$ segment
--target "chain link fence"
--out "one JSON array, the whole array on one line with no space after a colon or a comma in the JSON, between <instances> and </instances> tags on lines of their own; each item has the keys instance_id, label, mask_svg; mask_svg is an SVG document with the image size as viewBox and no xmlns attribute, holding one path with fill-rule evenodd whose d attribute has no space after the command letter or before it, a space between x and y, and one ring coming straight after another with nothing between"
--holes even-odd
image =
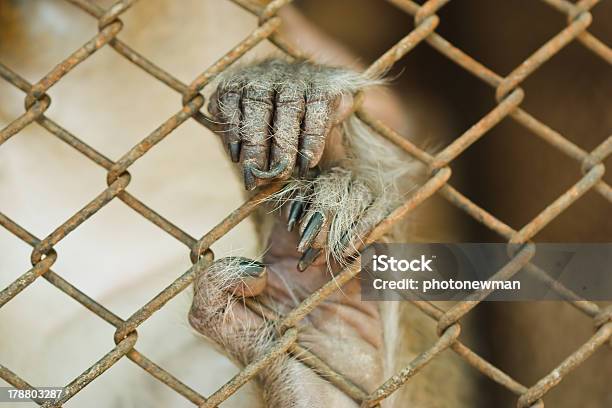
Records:
<instances>
[{"instance_id":1,"label":"chain link fence","mask_svg":"<svg viewBox=\"0 0 612 408\"><path fill-rule=\"evenodd\" d=\"M583 299L556 283L554 288L572 305L594 322L596 331L590 338L549 373L531 386L523 385L478 355L459 340L460 320L485 298L487 294L479 294L444 311L425 300L412 302L424 313L437 322L438 340L372 393L366 393L297 342L296 324L331 294L359 273L358 264L349 265L332 280L313 293L287 315L265 317L277 320L280 335L277 342L265 356L251 363L210 396L205 396L185 384L136 349L138 327L193 282L197 272L210 265L214 257L211 245L254 211L261 201L280 187L274 185L264 188L234 211L199 239L194 238L125 190L130 182L129 167L189 118L208 128L213 126L201 111L205 101L201 91L214 77L239 59L260 42L267 40L292 57L301 58L303 54L276 33L282 20L275 14L291 0L273 0L264 8L258 8L246 0L232 0L259 19L259 25L252 33L189 84L183 83L117 38L123 27L120 17L136 1L120 0L106 10L87 0L68 0L98 21L99 32L36 83L31 84L0 62L0 77L25 93L25 112L0 131L0 145L34 122L107 171L107 188L42 240L38 238L0 212L0 225L32 247L31 260L33 267L0 292L0 308L40 277L116 328L114 339L116 346L67 385L61 400L43 406L60 406L121 359L127 358L164 384L197 406L213 407L224 401L281 353L290 353L364 407L375 407L446 349L451 349L476 370L517 395L519 408L543 406L542 397L612 337L612 310ZM577 41L607 63L612 65L612 49L587 31L593 19L590 10L599 0L582 0L574 3L564 0L540 0L567 16L567 26L551 38L505 77L497 74L435 32L440 20L436 12L451 0L430 0L421 5L409 0L387 0L414 18L415 28L366 69L371 76L384 72L423 41L494 89L497 105L465 132L433 157L360 108L361 98L356 98L355 114L374 131L428 166L431 172L427 181L406 201L370 232L364 243L374 242L391 226L434 194L439 195L512 244L523 244L522 249L491 279L508 279L523 267L545 280L548 275L529 263L535 252L529 240L588 191L594 190L612 204L612 187L601 179L605 171L603 162L612 152L612 135L589 153L520 108L525 95L520 86L523 81L572 41ZM53 247L115 198L188 247L193 266L125 321L71 284L51 269L58 256ZM182 95L183 106L154 131L114 162L46 116L51 100L46 92L79 64L104 47L111 48L147 73ZM573 185L518 231L478 206L448 183L452 171L449 164L507 116L550 145L581 164L582 175ZM0 364L0 377L17 388L33 389L29 382Z\"/></svg>"}]
</instances>

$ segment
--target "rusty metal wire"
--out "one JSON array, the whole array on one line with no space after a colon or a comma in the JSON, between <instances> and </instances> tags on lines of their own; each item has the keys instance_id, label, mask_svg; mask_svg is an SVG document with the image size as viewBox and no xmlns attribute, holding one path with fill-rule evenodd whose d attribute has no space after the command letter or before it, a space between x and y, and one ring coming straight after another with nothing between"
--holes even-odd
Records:
<instances>
[{"instance_id":1,"label":"rusty metal wire","mask_svg":"<svg viewBox=\"0 0 612 408\"><path fill-rule=\"evenodd\" d=\"M98 21L99 32L35 84L31 84L0 62L0 77L25 93L25 112L0 131L0 145L34 122L107 171L107 188L43 239L39 239L0 212L0 225L33 248L31 255L32 268L0 292L0 308L41 276L58 289L116 328L114 339L116 346L68 384L60 402L43 406L61 406L124 356L194 404L203 407L213 407L224 401L281 353L290 353L365 407L373 407L399 388L444 350L451 349L475 369L518 396L518 407L543 407L542 397L567 375L612 338L612 311L585 300L558 284L553 287L572 305L594 321L596 330L594 335L531 388L521 384L471 350L459 340L460 320L487 297L482 295L456 305L445 311L428 302L414 301L415 306L438 323L438 340L369 395L297 342L297 324L331 294L358 274L358 264L351 264L285 316L270 314L266 318L278 320L280 338L267 354L251 364L207 398L189 387L135 349L138 337L137 328L170 300L190 285L198 271L209 266L215 257L209 247L254 211L264 198L278 190L279 186L266 187L234 211L201 238L196 239L147 206L127 191L131 179L129 168L152 148L190 118L212 130L214 126L200 110L204 104L203 87L261 41L268 40L291 57L300 58L306 55L276 34L281 22L276 13L291 0L274 0L261 10L244 0L232 1L259 18L259 27L189 84L182 83L116 37L123 27L120 17L136 1L120 0L105 10L89 0L68 0ZM422 6L410 0L386 0L415 18L415 28L371 65L365 72L372 75L383 73L420 43L426 43L477 78L492 87L498 103L492 110L435 156L430 155L372 116L357 103L355 112L370 128L428 166L431 171L429 179L406 201L370 232L364 243L372 243L395 223L434 194L438 194L512 244L524 245L492 279L508 279L523 266L541 279L547 280L547 275L529 262L535 253L530 239L591 189L612 203L612 187L601 179L605 171L603 161L612 154L612 135L589 153L520 108L525 92L519 87L523 81L572 41L577 40L595 55L612 65L612 49L587 31L593 19L590 11L600 0L583 0L573 3L566 0L541 0L567 16L567 26L544 44L505 77L498 75L435 32L440 20L435 13L451 0L428 0ZM75 287L51 269L58 256L54 246L115 198L188 247L193 266L125 321ZM182 95L182 105L177 112L115 162L111 160L44 115L52 101L46 92L79 64L104 47L109 47L153 77ZM581 164L582 178L517 231L478 206L448 183L452 171L449 164L508 116L553 147ZM17 388L32 389L31 385L8 368L0 365L0 377Z\"/></svg>"}]
</instances>

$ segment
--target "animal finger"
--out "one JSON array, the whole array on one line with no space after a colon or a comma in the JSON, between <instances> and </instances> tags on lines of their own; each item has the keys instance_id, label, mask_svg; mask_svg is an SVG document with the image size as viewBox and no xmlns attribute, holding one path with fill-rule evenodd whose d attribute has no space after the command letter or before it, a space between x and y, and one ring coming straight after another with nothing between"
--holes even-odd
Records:
<instances>
[{"instance_id":1,"label":"animal finger","mask_svg":"<svg viewBox=\"0 0 612 408\"><path fill-rule=\"evenodd\" d=\"M335 101L319 94L315 93L315 95L307 96L304 118L302 124L302 131L300 135L298 159L298 169L300 177L304 177L307 173L309 169L317 165L320 160L324 150L326 138L330 131L332 126L332 114Z\"/></svg>"},{"instance_id":2,"label":"animal finger","mask_svg":"<svg viewBox=\"0 0 612 408\"><path fill-rule=\"evenodd\" d=\"M222 127L221 135L223 139L224 145L230 155L231 160L236 163L240 160L240 124L241 114L240 110L241 88L240 84L235 84L230 88L215 91L212 97L209 106L209 111L213 117L221 123Z\"/></svg>"},{"instance_id":3,"label":"animal finger","mask_svg":"<svg viewBox=\"0 0 612 408\"><path fill-rule=\"evenodd\" d=\"M261 184L252 170L268 171L268 156L270 145L270 131L274 107L273 103L274 91L272 87L253 85L244 88L240 104L242 113L240 125L241 147L241 161L243 165L243 170L245 186L246 190L251 190Z\"/></svg>"},{"instance_id":4,"label":"animal finger","mask_svg":"<svg viewBox=\"0 0 612 408\"><path fill-rule=\"evenodd\" d=\"M304 116L305 105L304 94L304 86L300 81L283 85L276 95L273 128L274 128L273 137L271 141L270 167L270 171L275 178L287 178L292 172L295 166L302 120ZM275 169L281 170L274 173Z\"/></svg>"}]
</instances>

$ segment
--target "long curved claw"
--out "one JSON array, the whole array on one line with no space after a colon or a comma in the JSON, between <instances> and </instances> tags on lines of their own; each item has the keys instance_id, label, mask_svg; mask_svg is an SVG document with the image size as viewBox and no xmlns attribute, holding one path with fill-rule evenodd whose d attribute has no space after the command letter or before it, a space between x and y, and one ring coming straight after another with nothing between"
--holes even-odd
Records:
<instances>
[{"instance_id":1,"label":"long curved claw","mask_svg":"<svg viewBox=\"0 0 612 408\"><path fill-rule=\"evenodd\" d=\"M301 217L305 206L302 200L297 199L292 202L290 208L288 218L287 228L290 233L293 230L295 225Z\"/></svg>"},{"instance_id":2,"label":"long curved claw","mask_svg":"<svg viewBox=\"0 0 612 408\"><path fill-rule=\"evenodd\" d=\"M297 267L300 272L305 271L316 259L320 254L322 250L318 248L313 248L311 247L306 250L298 262Z\"/></svg>"},{"instance_id":3,"label":"long curved claw","mask_svg":"<svg viewBox=\"0 0 612 408\"><path fill-rule=\"evenodd\" d=\"M302 154L298 154L298 173L300 178L303 178L307 176L309 168L310 162L310 158Z\"/></svg>"},{"instance_id":4,"label":"long curved claw","mask_svg":"<svg viewBox=\"0 0 612 408\"><path fill-rule=\"evenodd\" d=\"M275 168L271 169L268 171L263 171L254 167L250 168L254 176L260 179L272 179L279 176L281 174L287 169L288 165L288 160L284 159L277 164Z\"/></svg>"},{"instance_id":5,"label":"long curved claw","mask_svg":"<svg viewBox=\"0 0 612 408\"><path fill-rule=\"evenodd\" d=\"M256 185L256 182L255 177L253 173L254 167L249 163L245 163L243 167L243 176L245 185L245 189L250 191L251 190L255 189Z\"/></svg>"},{"instance_id":6,"label":"long curved claw","mask_svg":"<svg viewBox=\"0 0 612 408\"><path fill-rule=\"evenodd\" d=\"M300 241L298 245L298 251L303 252L306 248L310 246L318 234L324 222L324 218L323 214L319 212L315 212L311 217L303 231Z\"/></svg>"},{"instance_id":7,"label":"long curved claw","mask_svg":"<svg viewBox=\"0 0 612 408\"><path fill-rule=\"evenodd\" d=\"M351 238L349 235L348 231L345 231L341 236L340 238L336 244L336 249L340 251L344 254L345 253L346 253L349 247Z\"/></svg>"},{"instance_id":8,"label":"long curved claw","mask_svg":"<svg viewBox=\"0 0 612 408\"><path fill-rule=\"evenodd\" d=\"M229 142L228 144L228 148L232 162L236 163L239 162L240 154L240 142Z\"/></svg>"}]
</instances>

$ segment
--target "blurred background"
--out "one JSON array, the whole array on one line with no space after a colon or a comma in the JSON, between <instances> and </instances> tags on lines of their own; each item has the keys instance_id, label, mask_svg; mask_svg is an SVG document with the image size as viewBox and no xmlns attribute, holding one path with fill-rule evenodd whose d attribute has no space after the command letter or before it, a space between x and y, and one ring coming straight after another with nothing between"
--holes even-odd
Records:
<instances>
[{"instance_id":1,"label":"blurred background","mask_svg":"<svg viewBox=\"0 0 612 408\"><path fill-rule=\"evenodd\" d=\"M580 164L509 118L502 121L452 162L451 184L471 200L517 231L581 178ZM181 97L144 74L110 50L104 48L50 90L54 100L48 114L96 147L116 135L103 152L116 159L176 110ZM201 129L189 121L161 149L153 151L132 169L136 176L129 189L194 236L208 230L227 214L229 200L233 209L242 203L241 185L212 190L203 183L225 179L231 167L215 140L203 138ZM564 303L483 303L470 312L469 319L480 329L478 338L465 341L479 354L523 384L530 387L584 343L593 333L593 321ZM388 74L389 88L400 98L411 121L412 134L405 135L435 152L450 143L495 107L495 90L423 42L398 62ZM612 71L608 63L574 40L521 83L526 95L520 107L584 150L591 151L612 134ZM3 146L0 176L10 188L10 168L22 148L32 157L20 171L37 181L26 188L15 180L14 189L6 188L2 210L32 225L32 232L43 237L104 187L105 173L56 140L44 135L40 128L32 127ZM63 244L58 269L68 278L96 298L102 292L97 281L133 278L127 271L139 270L145 259L153 269L181 271L191 266L184 248L115 202ZM454 0L438 11L441 22L436 32L503 77L567 25L566 16L541 0ZM127 22L121 38L187 83L246 36L257 24L251 15L209 26L191 17L192 11L172 7L170 2L148 0L128 11L122 19ZM82 31L97 33L94 19L59 1L61 12L44 6L36 17L47 22L29 34L7 5L31 4L38 0L0 0L0 49L3 61L34 82L56 63L83 43ZM414 29L413 17L382 0L295 0L295 5L316 25L347 48L366 66ZM597 193L590 190L533 238L539 242L612 242L612 205ZM545 396L547 407L612 407L612 357L609 349L601 348ZM436 219L413 218L418 236L425 240L460 240L468 242L504 242L500 237L436 195L422 206L437 206ZM591 9L594 19L589 31L609 46L612 42L612 1L607 0ZM160 273L154 289L146 293L128 285L131 305L109 300L106 304L126 317L172 280ZM0 80L2 127L23 112L23 94ZM487 400L482 406L516 406L516 395L481 375ZM0 266L10 272L27 270L30 248L24 245L14 257L24 264L15 268L0 250ZM33 287L7 306L17 308L19 302L38 301L47 313L51 299L33 291ZM227 1L196 2L202 13L223 15L219 10L236 6ZM244 254L246 245L239 230L230 234L223 250ZM146 334L147 326L138 346L153 356L160 351L158 336ZM106 340L112 339L112 328L97 322L102 327L68 336L72 340L103 332ZM199 151L218 149L215 165L205 171ZM100 234L94 227L109 228L114 221L122 223L122 236ZM85 357L79 355L73 360L92 361L108 350L106 342ZM117 92L117 80L100 66L124 72L121 92ZM23 338L5 335L19 352ZM54 218L40 208L41 204L59 210ZM103 249L110 255L101 260L88 257ZM185 22L180 27L163 25L167 18ZM64 309L78 308L57 293ZM72 180L56 189L48 180ZM73 113L81 106L93 107L82 115ZM146 235L152 239L142 246L137 238ZM2 244L15 238L4 232ZM162 167L166 181L156 176ZM172 353L181 349L169 342ZM13 50L29 51L15 57ZM612 155L603 164L612 167ZM612 184L610 171L603 178ZM71 380L79 371L65 374ZM77 179L71 167L79 169Z\"/></svg>"},{"instance_id":2,"label":"blurred background","mask_svg":"<svg viewBox=\"0 0 612 408\"><path fill-rule=\"evenodd\" d=\"M478 205L517 231L580 179L580 164L511 119L507 117L451 163L453 174L450 183ZM590 151L612 134L612 71L610 65L575 40L534 72L521 86L525 92L522 108L584 150ZM556 366L585 340L584 333L592 333L592 322L568 305L557 303L485 303L474 309L473 322L490 334L473 345L491 362L524 384L532 384ZM391 87L400 96L415 122L414 137L423 146L446 146L496 106L495 90L423 42L396 64L390 73ZM507 75L525 59L567 25L566 17L543 1L525 0L463 0L450 2L437 13L441 22L435 32L501 76ZM413 18L388 2L373 0L300 0L295 3L306 15L326 32L347 46L366 64L375 60L414 28ZM536 242L612 242L612 205L598 193L591 190L534 237ZM602 350L564 380L564 386L553 389L544 400L549 407L612 407L612 358L607 350ZM439 198L436 203L444 208L458 228L457 238L470 242L504 242L503 238ZM592 9L593 22L588 30L606 44L612 44L612 1L603 1ZM510 392L485 379L491 406L514 406L515 398ZM435 219L418 228L430 232ZM609 170L603 179L612 183L612 176ZM604 163L610 169L612 159L610 155ZM507 344L517 345L510 351Z\"/></svg>"}]
</instances>

